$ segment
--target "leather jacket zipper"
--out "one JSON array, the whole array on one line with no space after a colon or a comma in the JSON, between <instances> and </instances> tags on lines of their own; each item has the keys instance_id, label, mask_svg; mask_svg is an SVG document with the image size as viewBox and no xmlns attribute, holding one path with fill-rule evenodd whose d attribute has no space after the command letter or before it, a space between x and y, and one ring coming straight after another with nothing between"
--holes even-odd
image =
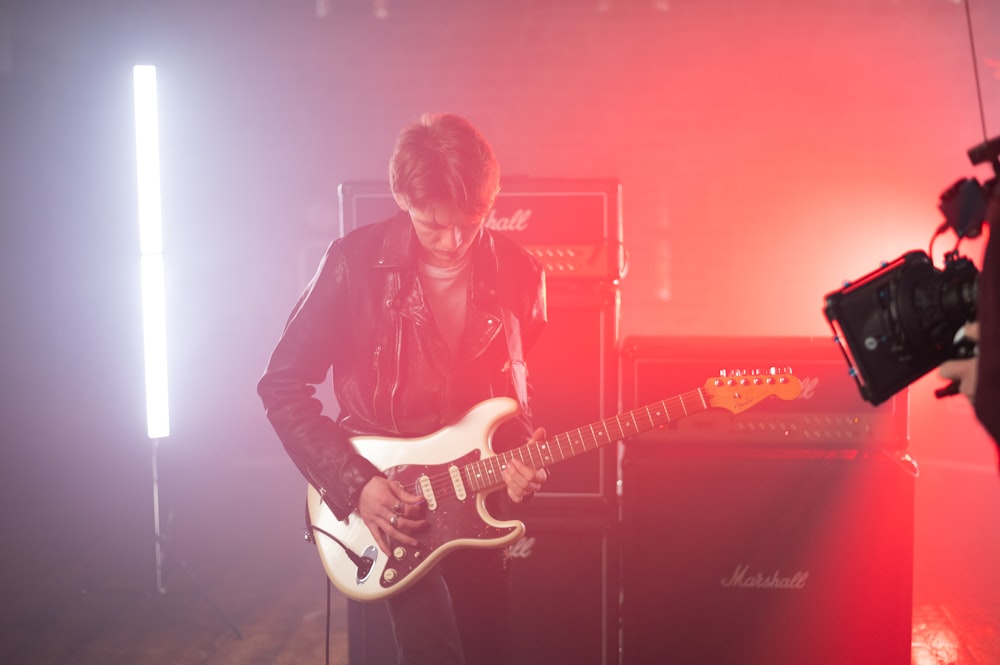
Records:
<instances>
[{"instance_id":1,"label":"leather jacket zipper","mask_svg":"<svg viewBox=\"0 0 1000 665\"><path fill-rule=\"evenodd\" d=\"M372 363L372 367L375 377L375 384L372 393L372 400L371 404L372 412L377 420L378 416L378 400L379 388L381 384L380 363L381 352L382 348L381 345L376 345L373 352Z\"/></svg>"},{"instance_id":2,"label":"leather jacket zipper","mask_svg":"<svg viewBox=\"0 0 1000 665\"><path fill-rule=\"evenodd\" d=\"M390 403L389 401L390 417L394 432L399 430L396 420L395 412L396 396L399 385L399 376L401 364L402 342L402 333L401 324L397 322L395 334L395 364L393 376L393 381L390 390Z\"/></svg>"}]
</instances>

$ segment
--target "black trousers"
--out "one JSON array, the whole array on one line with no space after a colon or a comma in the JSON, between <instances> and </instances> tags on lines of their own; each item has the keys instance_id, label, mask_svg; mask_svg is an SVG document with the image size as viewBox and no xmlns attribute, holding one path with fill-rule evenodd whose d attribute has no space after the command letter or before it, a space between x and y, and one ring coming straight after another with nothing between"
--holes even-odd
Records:
<instances>
[{"instance_id":1,"label":"black trousers","mask_svg":"<svg viewBox=\"0 0 1000 665\"><path fill-rule=\"evenodd\" d=\"M511 595L505 550L462 549L451 552L432 570L410 588L386 600L397 646L398 665L511 665Z\"/></svg>"}]
</instances>

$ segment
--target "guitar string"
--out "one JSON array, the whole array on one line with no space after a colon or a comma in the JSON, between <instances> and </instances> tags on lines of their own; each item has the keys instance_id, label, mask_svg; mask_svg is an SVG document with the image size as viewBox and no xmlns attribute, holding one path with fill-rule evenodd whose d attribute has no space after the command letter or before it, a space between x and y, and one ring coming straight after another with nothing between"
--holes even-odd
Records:
<instances>
[{"instance_id":1,"label":"guitar string","mask_svg":"<svg viewBox=\"0 0 1000 665\"><path fill-rule=\"evenodd\" d=\"M596 449L611 442L670 422L677 406L686 415L685 399L698 398L701 405L705 403L700 388L693 391L662 400L591 425L558 435L540 442L531 443L512 450L465 464L461 469L462 480L467 486L467 492L478 493L488 488L502 484L502 469L515 457L535 468L544 466L547 458L557 463L581 453ZM451 472L443 471L428 477L431 491L436 496L449 497L455 492ZM635 417L643 413L650 424L644 428L639 427ZM612 424L617 426L620 436L612 438L608 433ZM656 414L658 418L665 418L665 422L659 423L654 417L653 409L658 406L663 408ZM634 431L626 431L623 421L631 421ZM542 449L558 451L558 459L550 453L543 453ZM474 472L475 468L480 468L479 473ZM576 450L581 444L583 450ZM568 446L569 454L564 451ZM497 462L503 463L497 468ZM595 429L598 424L603 426ZM535 464L536 456L539 463Z\"/></svg>"},{"instance_id":2,"label":"guitar string","mask_svg":"<svg viewBox=\"0 0 1000 665\"><path fill-rule=\"evenodd\" d=\"M557 462L600 447L620 438L625 438L658 425L653 409L658 406L663 408L656 412L657 419L666 416L666 423L671 421L672 406L679 406L686 414L687 408L683 400L700 394L700 389L636 409L603 421L555 436L551 439L533 443L464 465L464 480L474 494L502 483L502 469L512 458L517 458L535 468L545 466L546 459ZM439 473L430 478L432 492L449 496L453 487L450 473ZM635 416L643 413L650 424L640 429ZM617 438L608 433L613 429L606 425L615 425L620 433ZM626 431L625 421L630 421L635 430ZM557 457L542 450L558 451ZM479 474L474 471L477 467L481 468ZM605 426L594 428L598 424Z\"/></svg>"}]
</instances>

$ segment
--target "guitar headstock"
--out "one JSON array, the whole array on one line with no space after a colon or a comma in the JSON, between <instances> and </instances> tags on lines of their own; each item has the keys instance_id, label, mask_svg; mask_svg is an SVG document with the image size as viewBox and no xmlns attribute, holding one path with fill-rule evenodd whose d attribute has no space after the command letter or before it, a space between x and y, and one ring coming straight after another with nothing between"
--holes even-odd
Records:
<instances>
[{"instance_id":1,"label":"guitar headstock","mask_svg":"<svg viewBox=\"0 0 1000 665\"><path fill-rule=\"evenodd\" d=\"M766 398L773 395L785 400L793 400L801 394L801 381L792 374L789 368L771 368L765 370L755 370L749 371L741 370L721 372L719 377L708 379L703 388L708 397L710 406L724 408L735 414L742 412Z\"/></svg>"}]
</instances>

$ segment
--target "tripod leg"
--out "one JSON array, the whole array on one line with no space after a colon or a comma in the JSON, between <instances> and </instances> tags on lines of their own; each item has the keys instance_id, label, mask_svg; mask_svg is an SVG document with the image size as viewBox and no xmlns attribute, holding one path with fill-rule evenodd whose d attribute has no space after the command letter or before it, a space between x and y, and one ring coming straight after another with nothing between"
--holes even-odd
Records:
<instances>
[{"instance_id":1,"label":"tripod leg","mask_svg":"<svg viewBox=\"0 0 1000 665\"><path fill-rule=\"evenodd\" d=\"M157 456L159 440L154 438L152 448L152 469L153 491L154 525L154 547L156 586L157 592L162 595L167 593L163 573L164 564L167 554L167 550L164 544L165 539L161 532L158 481ZM178 563L181 568L198 589L199 594L209 605L213 610L227 625L239 639L244 639L244 635L240 629L217 605L210 596L204 586L191 570L184 559L177 558Z\"/></svg>"},{"instance_id":2,"label":"tripod leg","mask_svg":"<svg viewBox=\"0 0 1000 665\"><path fill-rule=\"evenodd\" d=\"M185 560L178 560L179 564L181 568L195 585L198 589L201 596L215 612L229 627L240 640L244 639L244 635L240 629L216 604L209 595L207 591L200 581L194 574Z\"/></svg>"}]
</instances>

